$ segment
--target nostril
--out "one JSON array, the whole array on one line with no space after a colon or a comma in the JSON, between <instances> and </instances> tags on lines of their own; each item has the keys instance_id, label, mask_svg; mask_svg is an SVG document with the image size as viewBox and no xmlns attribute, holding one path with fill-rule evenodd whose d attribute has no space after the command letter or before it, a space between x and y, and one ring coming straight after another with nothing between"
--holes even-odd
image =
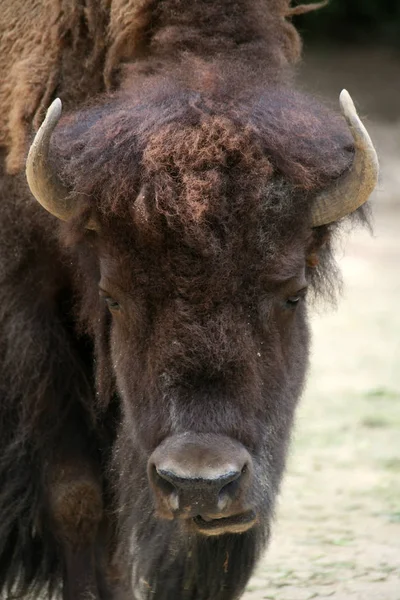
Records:
<instances>
[{"instance_id":1,"label":"nostril","mask_svg":"<svg viewBox=\"0 0 400 600\"><path fill-rule=\"evenodd\" d=\"M240 493L246 486L245 482L247 479L248 467L247 463L242 467L241 471L238 471L230 473L228 481L220 488L218 496L218 505L221 510L229 505L231 501L236 500Z\"/></svg>"},{"instance_id":2,"label":"nostril","mask_svg":"<svg viewBox=\"0 0 400 600\"><path fill-rule=\"evenodd\" d=\"M219 499L230 497L228 498L232 499L235 497L241 484L241 480L242 476L247 470L246 464L241 471L234 472L229 474L228 482L221 487L219 491ZM224 478L226 482L227 478Z\"/></svg>"},{"instance_id":3,"label":"nostril","mask_svg":"<svg viewBox=\"0 0 400 600\"><path fill-rule=\"evenodd\" d=\"M175 485L170 481L170 477L168 472L159 471L153 464L150 470L150 477L153 487L157 494L161 496L167 504L172 511L177 511L179 508L179 498L178 491Z\"/></svg>"},{"instance_id":4,"label":"nostril","mask_svg":"<svg viewBox=\"0 0 400 600\"><path fill-rule=\"evenodd\" d=\"M171 483L170 478L168 472L158 471L155 465L153 465L151 473L153 482L155 486L159 488L164 494L168 495L177 492L175 485Z\"/></svg>"},{"instance_id":5,"label":"nostril","mask_svg":"<svg viewBox=\"0 0 400 600\"><path fill-rule=\"evenodd\" d=\"M239 487L239 481L238 479L236 480L231 482L222 487L219 493L220 497L222 495L227 495L232 498L233 497L234 497Z\"/></svg>"}]
</instances>

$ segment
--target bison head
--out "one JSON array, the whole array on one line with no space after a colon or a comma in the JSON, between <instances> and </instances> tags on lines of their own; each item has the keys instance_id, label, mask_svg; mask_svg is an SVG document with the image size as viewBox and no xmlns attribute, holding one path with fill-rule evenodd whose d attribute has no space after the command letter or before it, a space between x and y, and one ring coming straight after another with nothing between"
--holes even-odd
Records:
<instances>
[{"instance_id":1,"label":"bison head","mask_svg":"<svg viewBox=\"0 0 400 600\"><path fill-rule=\"evenodd\" d=\"M342 111L352 132L353 143L338 119L316 112L307 100L279 90L238 100L235 104L209 100L191 92L167 93L163 90L151 98L121 97L66 117L50 140L61 113L61 101L55 100L30 149L26 173L32 194L51 213L82 234L76 246L84 276L81 291L87 305L86 316L95 337L100 364L114 382L123 407L123 418L116 452L127 504L139 501L150 517L170 522L182 532L211 536L241 532L267 523L281 477L293 415L306 373L309 338L306 314L306 296L330 224L353 212L365 202L377 182L376 153L346 91L341 94Z\"/></svg>"}]
</instances>

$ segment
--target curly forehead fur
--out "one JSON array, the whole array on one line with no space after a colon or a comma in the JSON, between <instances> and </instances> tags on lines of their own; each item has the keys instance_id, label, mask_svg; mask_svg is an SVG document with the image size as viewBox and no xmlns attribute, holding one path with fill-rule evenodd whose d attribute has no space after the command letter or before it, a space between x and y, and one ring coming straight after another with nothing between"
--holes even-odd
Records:
<instances>
[{"instance_id":1,"label":"curly forehead fur","mask_svg":"<svg viewBox=\"0 0 400 600\"><path fill-rule=\"evenodd\" d=\"M241 86L226 94L226 83L223 79L215 84L212 93L188 90L163 78L156 78L139 93L121 93L95 108L89 108L63 120L55 134L57 155L61 159L64 179L79 191L79 202L85 207L85 198L90 198L91 208L105 217L125 215L132 210L140 190L147 184L159 213L165 216L171 227L178 217L181 225L187 227L204 222L213 214L224 212L224 203L243 203L247 211L258 204L267 184L283 178L293 191L310 197L340 175L351 163L353 150L351 138L343 121L306 96L279 87L268 90L256 86L245 92Z\"/></svg>"}]
</instances>

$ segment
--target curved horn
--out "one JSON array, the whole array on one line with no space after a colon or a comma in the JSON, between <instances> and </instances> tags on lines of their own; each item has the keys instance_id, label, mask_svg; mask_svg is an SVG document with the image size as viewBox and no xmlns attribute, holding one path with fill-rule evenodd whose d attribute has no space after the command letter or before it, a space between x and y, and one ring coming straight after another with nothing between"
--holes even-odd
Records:
<instances>
[{"instance_id":1,"label":"curved horn","mask_svg":"<svg viewBox=\"0 0 400 600\"><path fill-rule=\"evenodd\" d=\"M357 114L354 104L348 92L344 89L340 95L341 111L349 126L354 142L355 150L354 159L351 167L335 184L324 191L316 198L312 211L312 226L315 227L333 222L353 212L368 200L377 183L379 175L379 165L377 155L369 135Z\"/></svg>"},{"instance_id":2,"label":"curved horn","mask_svg":"<svg viewBox=\"0 0 400 600\"><path fill-rule=\"evenodd\" d=\"M33 195L40 204L50 213L60 219L66 221L72 217L76 209L73 202L69 201L69 190L60 179L49 162L49 149L51 136L61 116L62 108L61 100L57 98L52 103L47 111L45 119L38 131L30 148L26 164L26 175L29 187Z\"/></svg>"}]
</instances>

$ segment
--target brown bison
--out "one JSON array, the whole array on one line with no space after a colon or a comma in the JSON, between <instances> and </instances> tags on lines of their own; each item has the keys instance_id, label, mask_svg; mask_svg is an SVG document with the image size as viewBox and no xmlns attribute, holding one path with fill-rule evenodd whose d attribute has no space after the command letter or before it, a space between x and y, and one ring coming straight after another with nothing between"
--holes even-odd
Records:
<instances>
[{"instance_id":1,"label":"brown bison","mask_svg":"<svg viewBox=\"0 0 400 600\"><path fill-rule=\"evenodd\" d=\"M291 8L288 0L5 0L0 25L0 140L2 145L0 234L0 392L0 591L9 598L26 594L62 594L64 599L232 600L239 597L268 538L295 410L305 379L309 342L306 295L333 291L335 269L331 258L332 238L347 215L365 218L364 204L376 184L378 168L375 151L346 91L340 96L344 120L292 87L290 69L299 55L300 43L289 17L318 5ZM51 107L31 146L26 164L27 186L23 169L31 135L52 100Z\"/></svg>"}]
</instances>

